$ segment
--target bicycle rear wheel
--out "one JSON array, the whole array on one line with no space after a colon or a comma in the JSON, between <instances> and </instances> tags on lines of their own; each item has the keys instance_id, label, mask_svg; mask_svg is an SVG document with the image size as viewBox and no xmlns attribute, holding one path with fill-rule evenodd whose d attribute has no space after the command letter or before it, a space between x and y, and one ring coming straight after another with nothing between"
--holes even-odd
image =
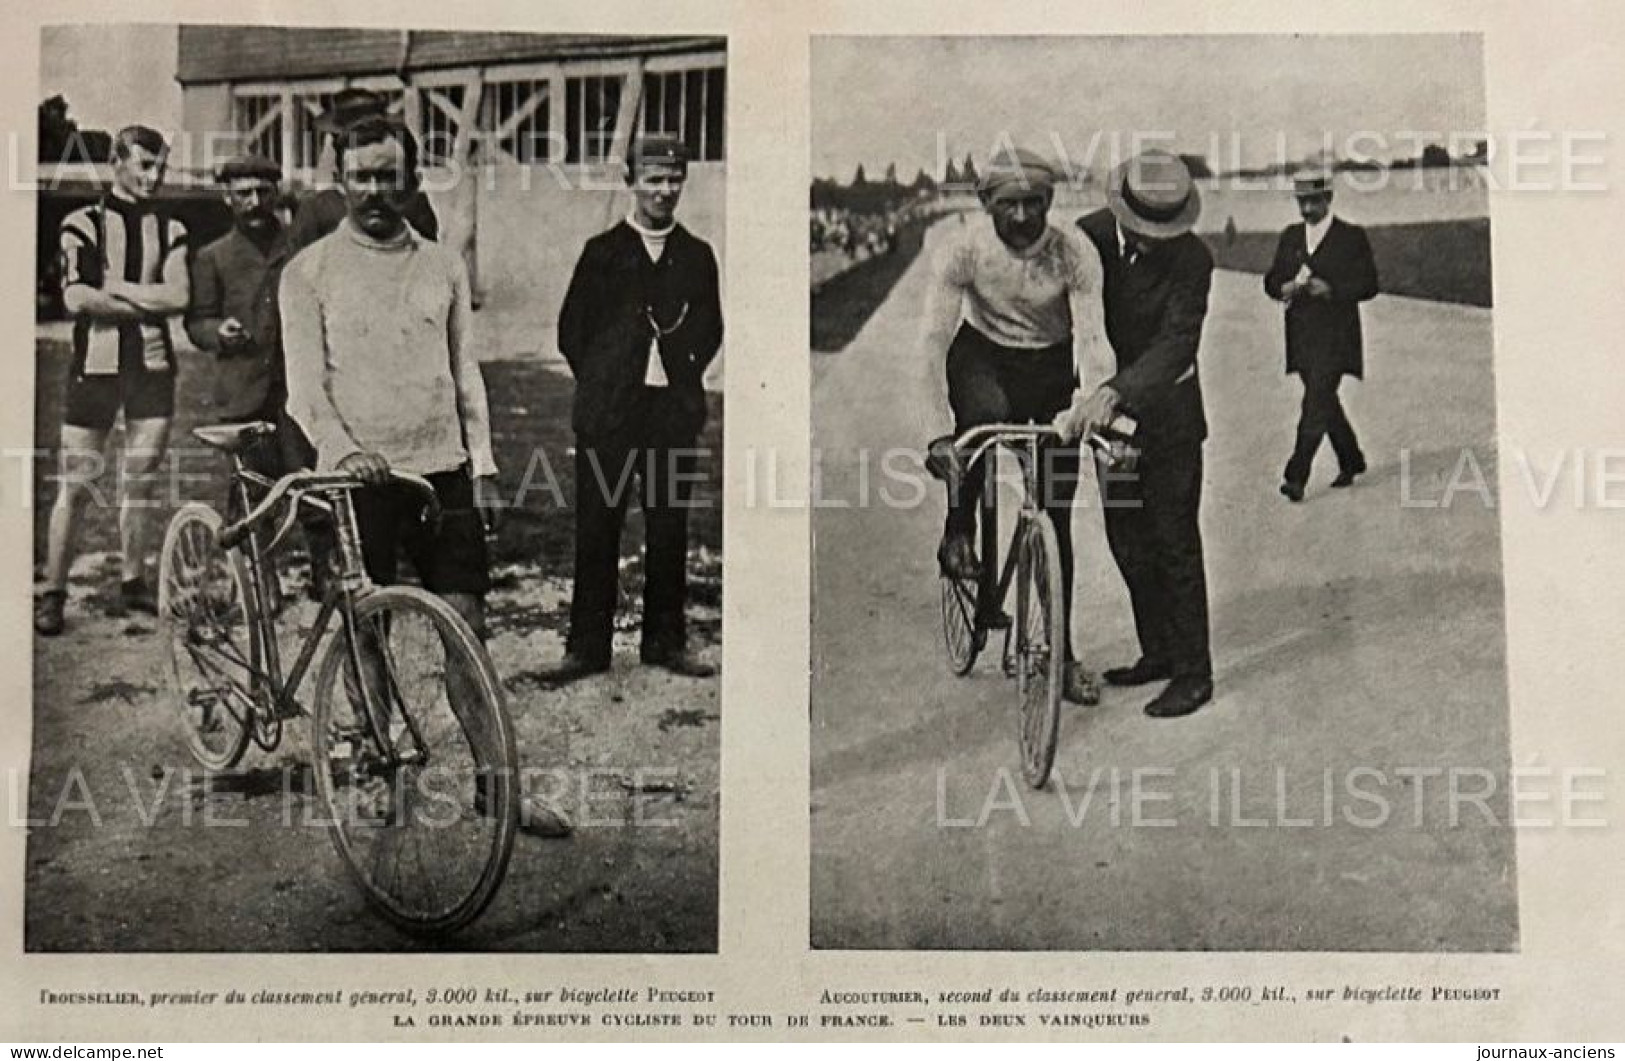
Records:
<instances>
[{"instance_id":1,"label":"bicycle rear wheel","mask_svg":"<svg viewBox=\"0 0 1625 1061\"><path fill-rule=\"evenodd\" d=\"M445 934L467 925L488 906L507 869L518 819L517 757L513 733L490 658L464 620L442 599L413 587L389 587L368 594L355 605L355 641L341 631L327 648L317 681L313 722L316 784L329 812L328 824L338 852L371 903L393 922L411 933Z\"/></svg>"},{"instance_id":2,"label":"bicycle rear wheel","mask_svg":"<svg viewBox=\"0 0 1625 1061\"><path fill-rule=\"evenodd\" d=\"M193 757L206 768L224 771L239 762L252 734L259 649L254 633L256 614L242 557L221 547L217 538L224 522L215 510L201 503L188 503L177 512L166 529L159 565L158 610L166 641L172 686Z\"/></svg>"},{"instance_id":3,"label":"bicycle rear wheel","mask_svg":"<svg viewBox=\"0 0 1625 1061\"><path fill-rule=\"evenodd\" d=\"M1038 512L1023 517L1019 570L1015 659L1019 703L1018 724L1022 774L1032 788L1042 788L1050 776L1057 748L1066 641L1058 542L1053 525L1046 513Z\"/></svg>"}]
</instances>

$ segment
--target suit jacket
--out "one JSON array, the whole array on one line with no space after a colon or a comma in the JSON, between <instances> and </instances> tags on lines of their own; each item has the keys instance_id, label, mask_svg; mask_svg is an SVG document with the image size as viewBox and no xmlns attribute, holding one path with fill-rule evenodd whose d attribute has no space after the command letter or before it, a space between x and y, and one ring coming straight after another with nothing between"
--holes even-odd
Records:
<instances>
[{"instance_id":1,"label":"suit jacket","mask_svg":"<svg viewBox=\"0 0 1625 1061\"><path fill-rule=\"evenodd\" d=\"M1272 265L1263 280L1266 293L1279 300L1284 285L1295 278L1305 263L1313 276L1323 279L1332 289L1329 297L1317 298L1302 294L1287 305L1285 312L1287 373L1327 372L1363 376L1363 341L1358 303L1377 295L1378 279L1374 258L1364 229L1333 217L1327 232L1312 256L1307 251L1305 223L1288 226L1279 238Z\"/></svg>"},{"instance_id":2,"label":"suit jacket","mask_svg":"<svg viewBox=\"0 0 1625 1061\"><path fill-rule=\"evenodd\" d=\"M1115 217L1105 208L1079 219L1078 226L1099 251L1104 273L1103 294L1107 335L1116 358L1118 372L1105 383L1121 396L1123 406L1139 421L1138 441L1146 450L1177 443L1201 442L1207 436L1207 425L1196 360L1206 314L1213 267L1212 255L1200 239L1190 232L1165 242L1129 263L1120 250Z\"/></svg>"},{"instance_id":3,"label":"suit jacket","mask_svg":"<svg viewBox=\"0 0 1625 1061\"><path fill-rule=\"evenodd\" d=\"M598 439L640 424L646 413L647 395L644 384L656 321L660 324L659 354L674 402L666 410L672 421L658 427L677 436L697 434L706 419L707 408L701 380L720 347L723 331L717 262L711 247L678 224L668 236L660 260L651 262L640 235L624 220L586 243L572 275L558 321L559 347L577 381L571 424L578 435Z\"/></svg>"},{"instance_id":4,"label":"suit jacket","mask_svg":"<svg viewBox=\"0 0 1625 1061\"><path fill-rule=\"evenodd\" d=\"M275 330L265 322L262 296L268 275L286 251L286 233L279 227L263 245L258 245L236 228L199 252L192 262L191 301L185 321L189 336L197 347L216 355L214 399L219 417L233 422L261 415L281 389L281 357L276 347ZM219 325L228 317L237 319L247 331L253 342L232 350L221 350L218 334Z\"/></svg>"}]
</instances>

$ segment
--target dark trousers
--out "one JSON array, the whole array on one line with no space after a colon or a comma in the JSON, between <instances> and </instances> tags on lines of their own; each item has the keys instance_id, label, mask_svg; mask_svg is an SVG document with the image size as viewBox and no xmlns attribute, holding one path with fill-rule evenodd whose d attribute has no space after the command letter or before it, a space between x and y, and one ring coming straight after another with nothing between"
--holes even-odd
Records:
<instances>
[{"instance_id":1,"label":"dark trousers","mask_svg":"<svg viewBox=\"0 0 1625 1061\"><path fill-rule=\"evenodd\" d=\"M689 509L698 461L695 434L671 429L665 404L673 399L660 388L646 393L647 413L636 426L602 439L578 437L575 461L575 571L567 651L591 662L605 662L611 656L614 615L618 598L619 544L629 501L635 492L644 513L645 535L642 643L645 652L677 652L685 648L686 565Z\"/></svg>"},{"instance_id":2,"label":"dark trousers","mask_svg":"<svg viewBox=\"0 0 1625 1061\"><path fill-rule=\"evenodd\" d=\"M954 415L956 435L981 424L1006 422L1047 424L1071 403L1075 380L1070 341L1037 350L1001 347L967 324L959 330L946 357L949 398ZM1073 565L1071 511L1080 472L1078 446L1048 446L1042 451L1037 479L1040 503L1051 518L1057 534L1063 590L1063 612L1070 630ZM997 527L996 494L984 491L985 471L981 461L971 466L955 497L950 495L946 524L947 531L975 534L980 504L985 543L992 541ZM984 563L981 601L991 606L1000 572L990 563ZM993 550L983 547L984 559L991 557Z\"/></svg>"},{"instance_id":3,"label":"dark trousers","mask_svg":"<svg viewBox=\"0 0 1625 1061\"><path fill-rule=\"evenodd\" d=\"M1108 542L1128 590L1142 656L1150 662L1168 665L1176 677L1211 678L1207 592L1199 518L1203 463L1200 441L1159 447L1143 454L1134 473L1103 471L1100 478Z\"/></svg>"},{"instance_id":4,"label":"dark trousers","mask_svg":"<svg viewBox=\"0 0 1625 1061\"><path fill-rule=\"evenodd\" d=\"M1324 437L1329 437L1341 471L1346 472L1362 468L1364 461L1354 430L1343 409L1338 394L1342 373L1314 371L1301 374L1304 390L1294 450L1284 472L1284 478L1287 482L1301 486L1307 483L1315 456Z\"/></svg>"}]
</instances>

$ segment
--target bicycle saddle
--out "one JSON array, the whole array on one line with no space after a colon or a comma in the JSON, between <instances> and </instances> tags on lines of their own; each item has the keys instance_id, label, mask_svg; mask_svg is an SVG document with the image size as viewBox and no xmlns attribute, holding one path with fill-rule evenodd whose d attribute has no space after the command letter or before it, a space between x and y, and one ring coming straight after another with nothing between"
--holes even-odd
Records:
<instances>
[{"instance_id":1,"label":"bicycle saddle","mask_svg":"<svg viewBox=\"0 0 1625 1061\"><path fill-rule=\"evenodd\" d=\"M258 440L274 434L275 426L262 420L239 424L225 424L194 428L192 433L195 438L206 445L230 453L239 452Z\"/></svg>"}]
</instances>

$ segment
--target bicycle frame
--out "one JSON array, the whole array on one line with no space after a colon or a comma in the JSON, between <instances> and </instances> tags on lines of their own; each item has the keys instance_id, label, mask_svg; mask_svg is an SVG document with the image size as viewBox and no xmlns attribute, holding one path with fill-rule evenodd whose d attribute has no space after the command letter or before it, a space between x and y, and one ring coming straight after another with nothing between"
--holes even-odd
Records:
<instances>
[{"instance_id":1,"label":"bicycle frame","mask_svg":"<svg viewBox=\"0 0 1625 1061\"><path fill-rule=\"evenodd\" d=\"M263 701L260 706L278 720L306 713L296 698L336 611L340 613L351 678L360 684L364 672L354 606L376 588L366 571L350 492L360 485L348 477L295 473L276 482L244 466L240 454L232 453L233 491L245 516L222 534L223 545L240 550L247 564L255 620L250 635L257 641L262 667L250 676ZM339 576L327 588L316 617L303 639L291 669L284 675L268 581L277 577L268 561L294 523L303 504L332 518L338 536ZM368 717L371 742L390 767L407 763L389 738L388 719L380 717L372 697L364 695L360 698ZM289 509L268 543L262 540L261 522L285 499ZM426 747L416 722L407 711L401 714L418 750ZM432 487L416 476L396 475L433 498ZM265 492L256 504L248 493L251 485ZM329 496L312 496L318 491Z\"/></svg>"},{"instance_id":2,"label":"bicycle frame","mask_svg":"<svg viewBox=\"0 0 1625 1061\"><path fill-rule=\"evenodd\" d=\"M981 521L983 577L978 588L978 612L1001 610L1016 575L1020 550L1016 546L1028 522L1041 508L1038 502L1038 464L1042 443L1060 437L1053 427L1028 424L988 424L968 430L953 443L963 456L967 469L986 457L986 462L981 469L985 482L981 499L982 513ZM1001 566L995 563L998 551L996 452L998 448L1005 448L1014 454L1022 471L1021 505L1011 546ZM993 574L996 565L1000 569L996 581Z\"/></svg>"}]
</instances>

